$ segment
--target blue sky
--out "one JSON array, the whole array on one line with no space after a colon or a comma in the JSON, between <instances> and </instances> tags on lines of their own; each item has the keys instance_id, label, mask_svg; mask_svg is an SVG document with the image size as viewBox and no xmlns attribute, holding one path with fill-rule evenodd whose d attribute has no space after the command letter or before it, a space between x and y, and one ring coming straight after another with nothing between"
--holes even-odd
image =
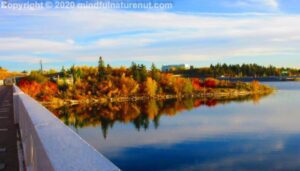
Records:
<instances>
[{"instance_id":1,"label":"blue sky","mask_svg":"<svg viewBox=\"0 0 300 171\"><path fill-rule=\"evenodd\" d=\"M256 63L264 65L271 65L293 67L300 67L299 49L300 41L300 1L294 0L216 0L212 1L204 0L173 0L173 9L163 10L85 9L28 9L22 10L0 9L0 66L13 70L23 70L38 69L39 61L43 60L45 68L61 68L61 66L80 65L96 65L99 55L103 56L106 61L114 66L129 65L133 61L150 65L153 61L159 66L164 64L185 63L192 64L196 66L206 66L212 63L224 62L229 63Z\"/></svg>"}]
</instances>

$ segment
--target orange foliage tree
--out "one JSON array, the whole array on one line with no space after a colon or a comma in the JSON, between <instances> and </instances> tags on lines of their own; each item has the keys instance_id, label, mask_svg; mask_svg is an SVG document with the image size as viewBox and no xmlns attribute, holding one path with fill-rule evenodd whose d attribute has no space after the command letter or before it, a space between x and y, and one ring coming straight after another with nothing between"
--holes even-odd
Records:
<instances>
[{"instance_id":1,"label":"orange foliage tree","mask_svg":"<svg viewBox=\"0 0 300 171\"><path fill-rule=\"evenodd\" d=\"M35 81L31 81L26 79L22 79L18 84L19 88L25 93L29 95L34 98L44 101L49 101L51 98L56 96L58 92L57 84L56 84L52 82L48 81L42 84Z\"/></svg>"},{"instance_id":2,"label":"orange foliage tree","mask_svg":"<svg viewBox=\"0 0 300 171\"><path fill-rule=\"evenodd\" d=\"M18 85L23 92L31 96L32 97L36 98L36 97L41 91L41 84L38 83L34 81L30 81L26 79L22 79L18 84Z\"/></svg>"},{"instance_id":3,"label":"orange foliage tree","mask_svg":"<svg viewBox=\"0 0 300 171\"><path fill-rule=\"evenodd\" d=\"M122 95L121 93L122 96L127 96L132 95L137 92L138 92L139 88L139 85L133 78L127 77L123 74L121 77L119 84L121 91Z\"/></svg>"},{"instance_id":4,"label":"orange foliage tree","mask_svg":"<svg viewBox=\"0 0 300 171\"><path fill-rule=\"evenodd\" d=\"M24 75L24 74L16 72L10 72L5 69L0 67L0 80L3 80L9 77L17 76L21 76Z\"/></svg>"},{"instance_id":5,"label":"orange foliage tree","mask_svg":"<svg viewBox=\"0 0 300 171\"><path fill-rule=\"evenodd\" d=\"M252 91L258 91L260 89L260 85L259 81L252 81L251 83Z\"/></svg>"},{"instance_id":6,"label":"orange foliage tree","mask_svg":"<svg viewBox=\"0 0 300 171\"><path fill-rule=\"evenodd\" d=\"M192 80L192 84L195 91L200 91L202 89L202 85L201 80L197 78L193 78Z\"/></svg>"},{"instance_id":7,"label":"orange foliage tree","mask_svg":"<svg viewBox=\"0 0 300 171\"><path fill-rule=\"evenodd\" d=\"M58 89L57 84L56 84L52 82L48 81L44 83L41 86L41 90L39 94L39 98L43 101L47 101L51 100L51 98L56 96L58 92Z\"/></svg>"}]
</instances>

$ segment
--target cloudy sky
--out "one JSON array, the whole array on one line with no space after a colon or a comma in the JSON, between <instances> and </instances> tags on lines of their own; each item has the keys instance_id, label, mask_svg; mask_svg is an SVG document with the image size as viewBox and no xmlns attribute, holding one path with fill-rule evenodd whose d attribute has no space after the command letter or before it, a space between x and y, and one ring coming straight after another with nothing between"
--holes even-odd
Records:
<instances>
[{"instance_id":1,"label":"cloudy sky","mask_svg":"<svg viewBox=\"0 0 300 171\"><path fill-rule=\"evenodd\" d=\"M96 65L100 54L109 63L115 66L128 65L133 61L150 65L153 61L159 66L164 64L185 63L201 66L206 66L212 63L224 62L229 63L256 63L264 65L272 64L277 66L300 67L300 13L300 1L295 0L186 0L173 0L173 9L161 10L145 9L141 10L115 9L40 9L30 9L19 10L0 8L0 66L13 70L27 70L39 68L39 60L43 61L45 68L61 68L61 66L80 65Z\"/></svg>"}]
</instances>

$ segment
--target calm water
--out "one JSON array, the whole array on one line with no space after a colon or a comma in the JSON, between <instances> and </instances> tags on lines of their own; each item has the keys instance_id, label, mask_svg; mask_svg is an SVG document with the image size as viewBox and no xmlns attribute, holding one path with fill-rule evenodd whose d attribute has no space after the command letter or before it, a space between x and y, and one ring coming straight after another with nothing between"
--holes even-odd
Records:
<instances>
[{"instance_id":1,"label":"calm water","mask_svg":"<svg viewBox=\"0 0 300 171\"><path fill-rule=\"evenodd\" d=\"M63 121L71 127L82 137L123 170L127 171L185 170L300 170L300 82L275 82L267 84L277 87L278 92L269 96L261 98L257 97L231 102L201 101L192 99L181 101L164 101L133 104L125 103L99 107L88 107L80 106L73 108L63 108L55 112Z\"/></svg>"}]
</instances>

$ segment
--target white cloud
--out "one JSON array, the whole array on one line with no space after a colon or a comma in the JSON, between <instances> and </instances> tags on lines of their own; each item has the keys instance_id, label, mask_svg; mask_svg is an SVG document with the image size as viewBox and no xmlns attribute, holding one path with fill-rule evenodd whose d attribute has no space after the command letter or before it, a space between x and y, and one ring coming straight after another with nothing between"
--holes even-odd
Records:
<instances>
[{"instance_id":1,"label":"white cloud","mask_svg":"<svg viewBox=\"0 0 300 171\"><path fill-rule=\"evenodd\" d=\"M65 41L69 44L73 44L71 45L75 44L75 41L72 39L68 39Z\"/></svg>"},{"instance_id":2,"label":"white cloud","mask_svg":"<svg viewBox=\"0 0 300 171\"><path fill-rule=\"evenodd\" d=\"M107 57L110 61L131 60L136 60L166 62L205 61L219 60L226 57L255 56L259 56L266 57L284 55L294 55L300 52L299 48L300 40L300 32L299 15L269 14L252 15L248 14L235 15L209 15L160 12L153 13L149 12L118 11L72 10L62 11L33 11L32 14L26 11L26 17L19 10L17 13L0 16L1 21L6 24L0 23L1 28L0 33L0 55L9 52L16 56L21 56L23 52L34 54L32 55L47 53L59 56L63 56L63 60L69 60L86 61L97 60L97 56L102 55ZM19 17L21 23L15 24L14 17ZM27 24L34 21L34 24Z\"/></svg>"},{"instance_id":3,"label":"white cloud","mask_svg":"<svg viewBox=\"0 0 300 171\"><path fill-rule=\"evenodd\" d=\"M43 39L35 39L16 37L10 37L6 38L0 38L0 52L8 52L19 51L35 53L58 52L56 53L67 51L76 48L71 45L73 44L68 41L54 41Z\"/></svg>"},{"instance_id":4,"label":"white cloud","mask_svg":"<svg viewBox=\"0 0 300 171\"><path fill-rule=\"evenodd\" d=\"M274 9L278 9L279 8L279 4L278 0L264 0L264 3L268 6Z\"/></svg>"},{"instance_id":5,"label":"white cloud","mask_svg":"<svg viewBox=\"0 0 300 171\"><path fill-rule=\"evenodd\" d=\"M128 45L138 47L146 45L150 43L154 43L156 41L149 38L143 38L135 39L131 37L124 37L120 38L116 38L112 39L113 38L106 39L102 39L96 42L96 45L98 45L100 49L101 48L110 48L119 47L117 48L124 47L128 47Z\"/></svg>"},{"instance_id":6,"label":"white cloud","mask_svg":"<svg viewBox=\"0 0 300 171\"><path fill-rule=\"evenodd\" d=\"M60 62L62 61L57 59L53 59L42 57L37 56L21 55L1 55L0 57L0 61L4 61L6 62L10 61L14 61L18 63L31 64L39 64L41 60L45 63Z\"/></svg>"},{"instance_id":7,"label":"white cloud","mask_svg":"<svg viewBox=\"0 0 300 171\"><path fill-rule=\"evenodd\" d=\"M279 4L278 0L237 0L236 2L228 4L230 6L241 7L245 8L258 9L260 10L268 8L266 9L269 10L278 10L279 8Z\"/></svg>"}]
</instances>

